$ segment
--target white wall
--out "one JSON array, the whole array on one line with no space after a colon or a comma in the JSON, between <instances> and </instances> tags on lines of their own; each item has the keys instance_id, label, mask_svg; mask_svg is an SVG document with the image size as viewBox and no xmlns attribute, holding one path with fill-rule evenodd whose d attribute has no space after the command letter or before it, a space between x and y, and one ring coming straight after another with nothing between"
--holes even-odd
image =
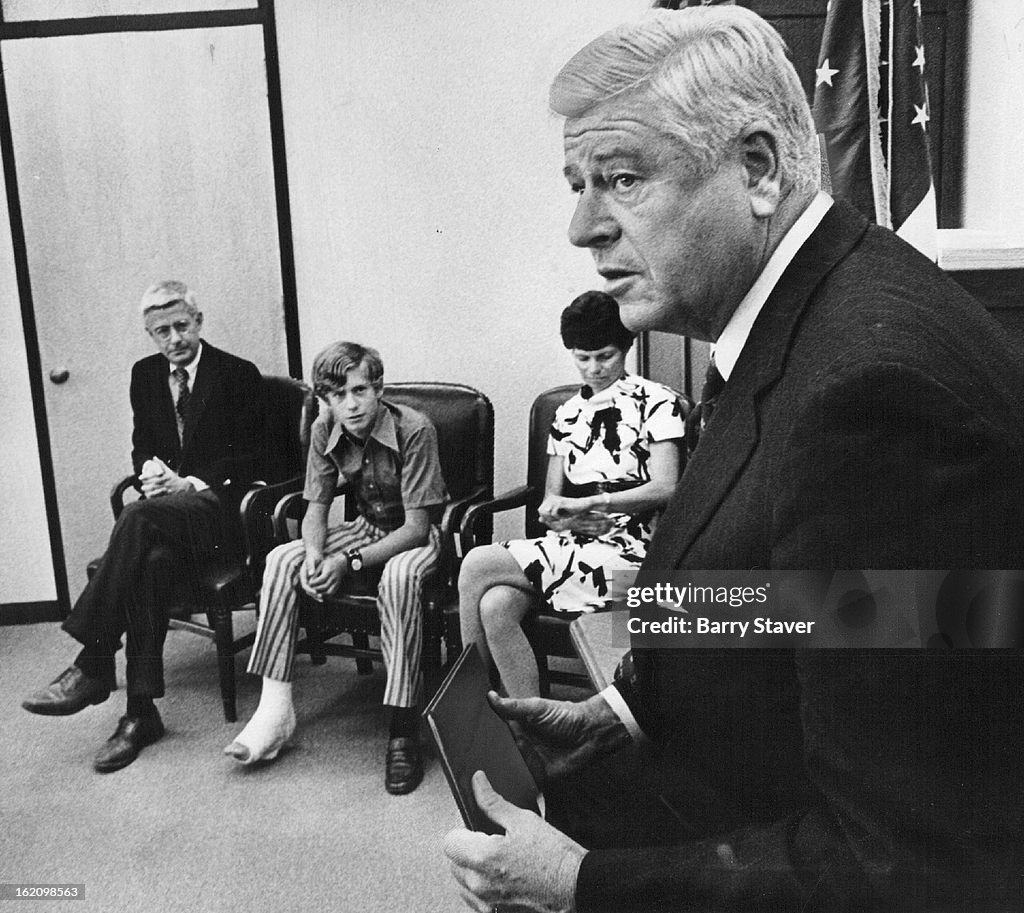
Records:
<instances>
[{"instance_id":1,"label":"white wall","mask_svg":"<svg viewBox=\"0 0 1024 913\"><path fill-rule=\"evenodd\" d=\"M645 0L525 0L515 3L481 3L477 0L410 4L363 0L278 0L277 13L304 364L307 370L316 352L330 341L347 337L380 348L389 380L433 379L470 384L488 394L496 408L496 487L521 483L525 467L525 426L529 403L540 390L578 378L558 338L558 315L575 295L599 283L588 252L573 249L565 238L573 202L562 175L561 124L547 109L547 87L558 68L586 40L649 5Z\"/></svg>"},{"instance_id":2,"label":"white wall","mask_svg":"<svg viewBox=\"0 0 1024 913\"><path fill-rule=\"evenodd\" d=\"M974 0L970 7L966 94L966 167L964 191L964 231L942 232L943 255L939 262L948 268L1024 267L1024 181L1021 177L1020 152L1024 145L1024 0Z\"/></svg>"}]
</instances>

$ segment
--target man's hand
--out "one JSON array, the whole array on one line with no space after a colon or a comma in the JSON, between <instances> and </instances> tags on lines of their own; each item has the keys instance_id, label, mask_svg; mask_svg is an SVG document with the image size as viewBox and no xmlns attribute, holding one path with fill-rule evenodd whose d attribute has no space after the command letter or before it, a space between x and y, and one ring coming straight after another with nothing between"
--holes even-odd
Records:
<instances>
[{"instance_id":1,"label":"man's hand","mask_svg":"<svg viewBox=\"0 0 1024 913\"><path fill-rule=\"evenodd\" d=\"M542 911L546 913L572 913L575 909L575 888L578 871L586 850L533 813L512 805L494 791L483 772L477 771L473 777L474 794L480 809L505 830L504 836L485 835L462 829L452 830L445 839L444 851L450 862L453 875L460 887L460 894L470 908L481 913L524 911Z\"/></svg>"},{"instance_id":2,"label":"man's hand","mask_svg":"<svg viewBox=\"0 0 1024 913\"><path fill-rule=\"evenodd\" d=\"M139 476L142 492L146 498L153 498L178 493L195 491L191 482L181 477L156 456L145 462Z\"/></svg>"},{"instance_id":3,"label":"man's hand","mask_svg":"<svg viewBox=\"0 0 1024 913\"><path fill-rule=\"evenodd\" d=\"M348 571L348 562L344 555L337 555L322 557L313 557L308 551L300 571L300 583L307 594L318 601L336 592Z\"/></svg>"},{"instance_id":4,"label":"man's hand","mask_svg":"<svg viewBox=\"0 0 1024 913\"><path fill-rule=\"evenodd\" d=\"M518 745L537 783L541 785L583 767L602 755L610 754L632 741L625 726L604 699L599 694L583 702L556 701L540 698L511 699L499 697L494 691L488 693L488 699L498 715L509 721L516 735Z\"/></svg>"}]
</instances>

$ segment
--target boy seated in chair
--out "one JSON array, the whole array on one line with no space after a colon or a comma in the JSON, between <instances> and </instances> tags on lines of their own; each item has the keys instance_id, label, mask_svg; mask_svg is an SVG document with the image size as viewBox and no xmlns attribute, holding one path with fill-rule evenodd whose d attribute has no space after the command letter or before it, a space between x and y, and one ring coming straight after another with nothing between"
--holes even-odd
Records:
<instances>
[{"instance_id":1,"label":"boy seated in chair","mask_svg":"<svg viewBox=\"0 0 1024 913\"><path fill-rule=\"evenodd\" d=\"M313 599L321 601L342 589L350 575L364 569L381 568L377 603L381 619L381 646L387 674L384 704L391 707L390 733L386 757L385 785L388 792L399 795L414 790L424 775L418 737L417 691L419 683L422 625L421 589L425 578L437 565L440 549L438 522L447 494L440 468L435 427L423 414L383 400L383 365L378 351L349 342L337 342L324 349L315 359L312 371L313 389L324 407L312 428L304 494L308 505L301 526L301 539L276 547L267 558L261 594L259 622L248 671L263 676L260 702L250 721L224 752L244 764L273 760L295 732L296 720L292 697L293 662L297 635L300 589ZM347 483L359 514L352 521L329 524L328 517L338 483Z\"/></svg>"}]
</instances>

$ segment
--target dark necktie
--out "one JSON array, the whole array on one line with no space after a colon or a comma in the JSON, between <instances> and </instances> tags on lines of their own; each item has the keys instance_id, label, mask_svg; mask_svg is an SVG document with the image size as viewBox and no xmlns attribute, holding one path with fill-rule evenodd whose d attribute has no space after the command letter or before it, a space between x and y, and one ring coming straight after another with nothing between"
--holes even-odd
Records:
<instances>
[{"instance_id":1,"label":"dark necktie","mask_svg":"<svg viewBox=\"0 0 1024 913\"><path fill-rule=\"evenodd\" d=\"M700 437L710 421L714 412L717 400L725 385L725 381L712 358L709 362L701 395L700 400L687 418L686 429L687 451L692 454L699 443Z\"/></svg>"},{"instance_id":2,"label":"dark necktie","mask_svg":"<svg viewBox=\"0 0 1024 913\"><path fill-rule=\"evenodd\" d=\"M173 372L178 384L178 392L175 410L179 439L183 439L183 435L185 420L185 413L190 397L190 393L188 385L188 373L185 368L179 367Z\"/></svg>"}]
</instances>

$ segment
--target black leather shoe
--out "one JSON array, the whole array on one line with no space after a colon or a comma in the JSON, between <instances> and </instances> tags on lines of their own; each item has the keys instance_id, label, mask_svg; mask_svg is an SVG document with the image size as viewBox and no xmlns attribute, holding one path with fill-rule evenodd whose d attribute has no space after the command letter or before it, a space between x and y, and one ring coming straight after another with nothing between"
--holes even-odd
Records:
<instances>
[{"instance_id":1,"label":"black leather shoe","mask_svg":"<svg viewBox=\"0 0 1024 913\"><path fill-rule=\"evenodd\" d=\"M139 717L122 717L114 734L99 751L94 761L95 770L102 773L115 771L128 765L134 761L143 748L157 741L166 733L158 712Z\"/></svg>"},{"instance_id":2,"label":"black leather shoe","mask_svg":"<svg viewBox=\"0 0 1024 913\"><path fill-rule=\"evenodd\" d=\"M419 743L415 738L397 737L389 740L386 757L386 767L385 786L388 793L398 795L410 793L419 785L423 777L423 765Z\"/></svg>"},{"instance_id":3,"label":"black leather shoe","mask_svg":"<svg viewBox=\"0 0 1024 913\"><path fill-rule=\"evenodd\" d=\"M101 681L88 676L76 665L67 669L48 686L29 695L21 704L24 709L35 714L48 715L72 715L91 705L101 703L109 697L111 689Z\"/></svg>"}]
</instances>

